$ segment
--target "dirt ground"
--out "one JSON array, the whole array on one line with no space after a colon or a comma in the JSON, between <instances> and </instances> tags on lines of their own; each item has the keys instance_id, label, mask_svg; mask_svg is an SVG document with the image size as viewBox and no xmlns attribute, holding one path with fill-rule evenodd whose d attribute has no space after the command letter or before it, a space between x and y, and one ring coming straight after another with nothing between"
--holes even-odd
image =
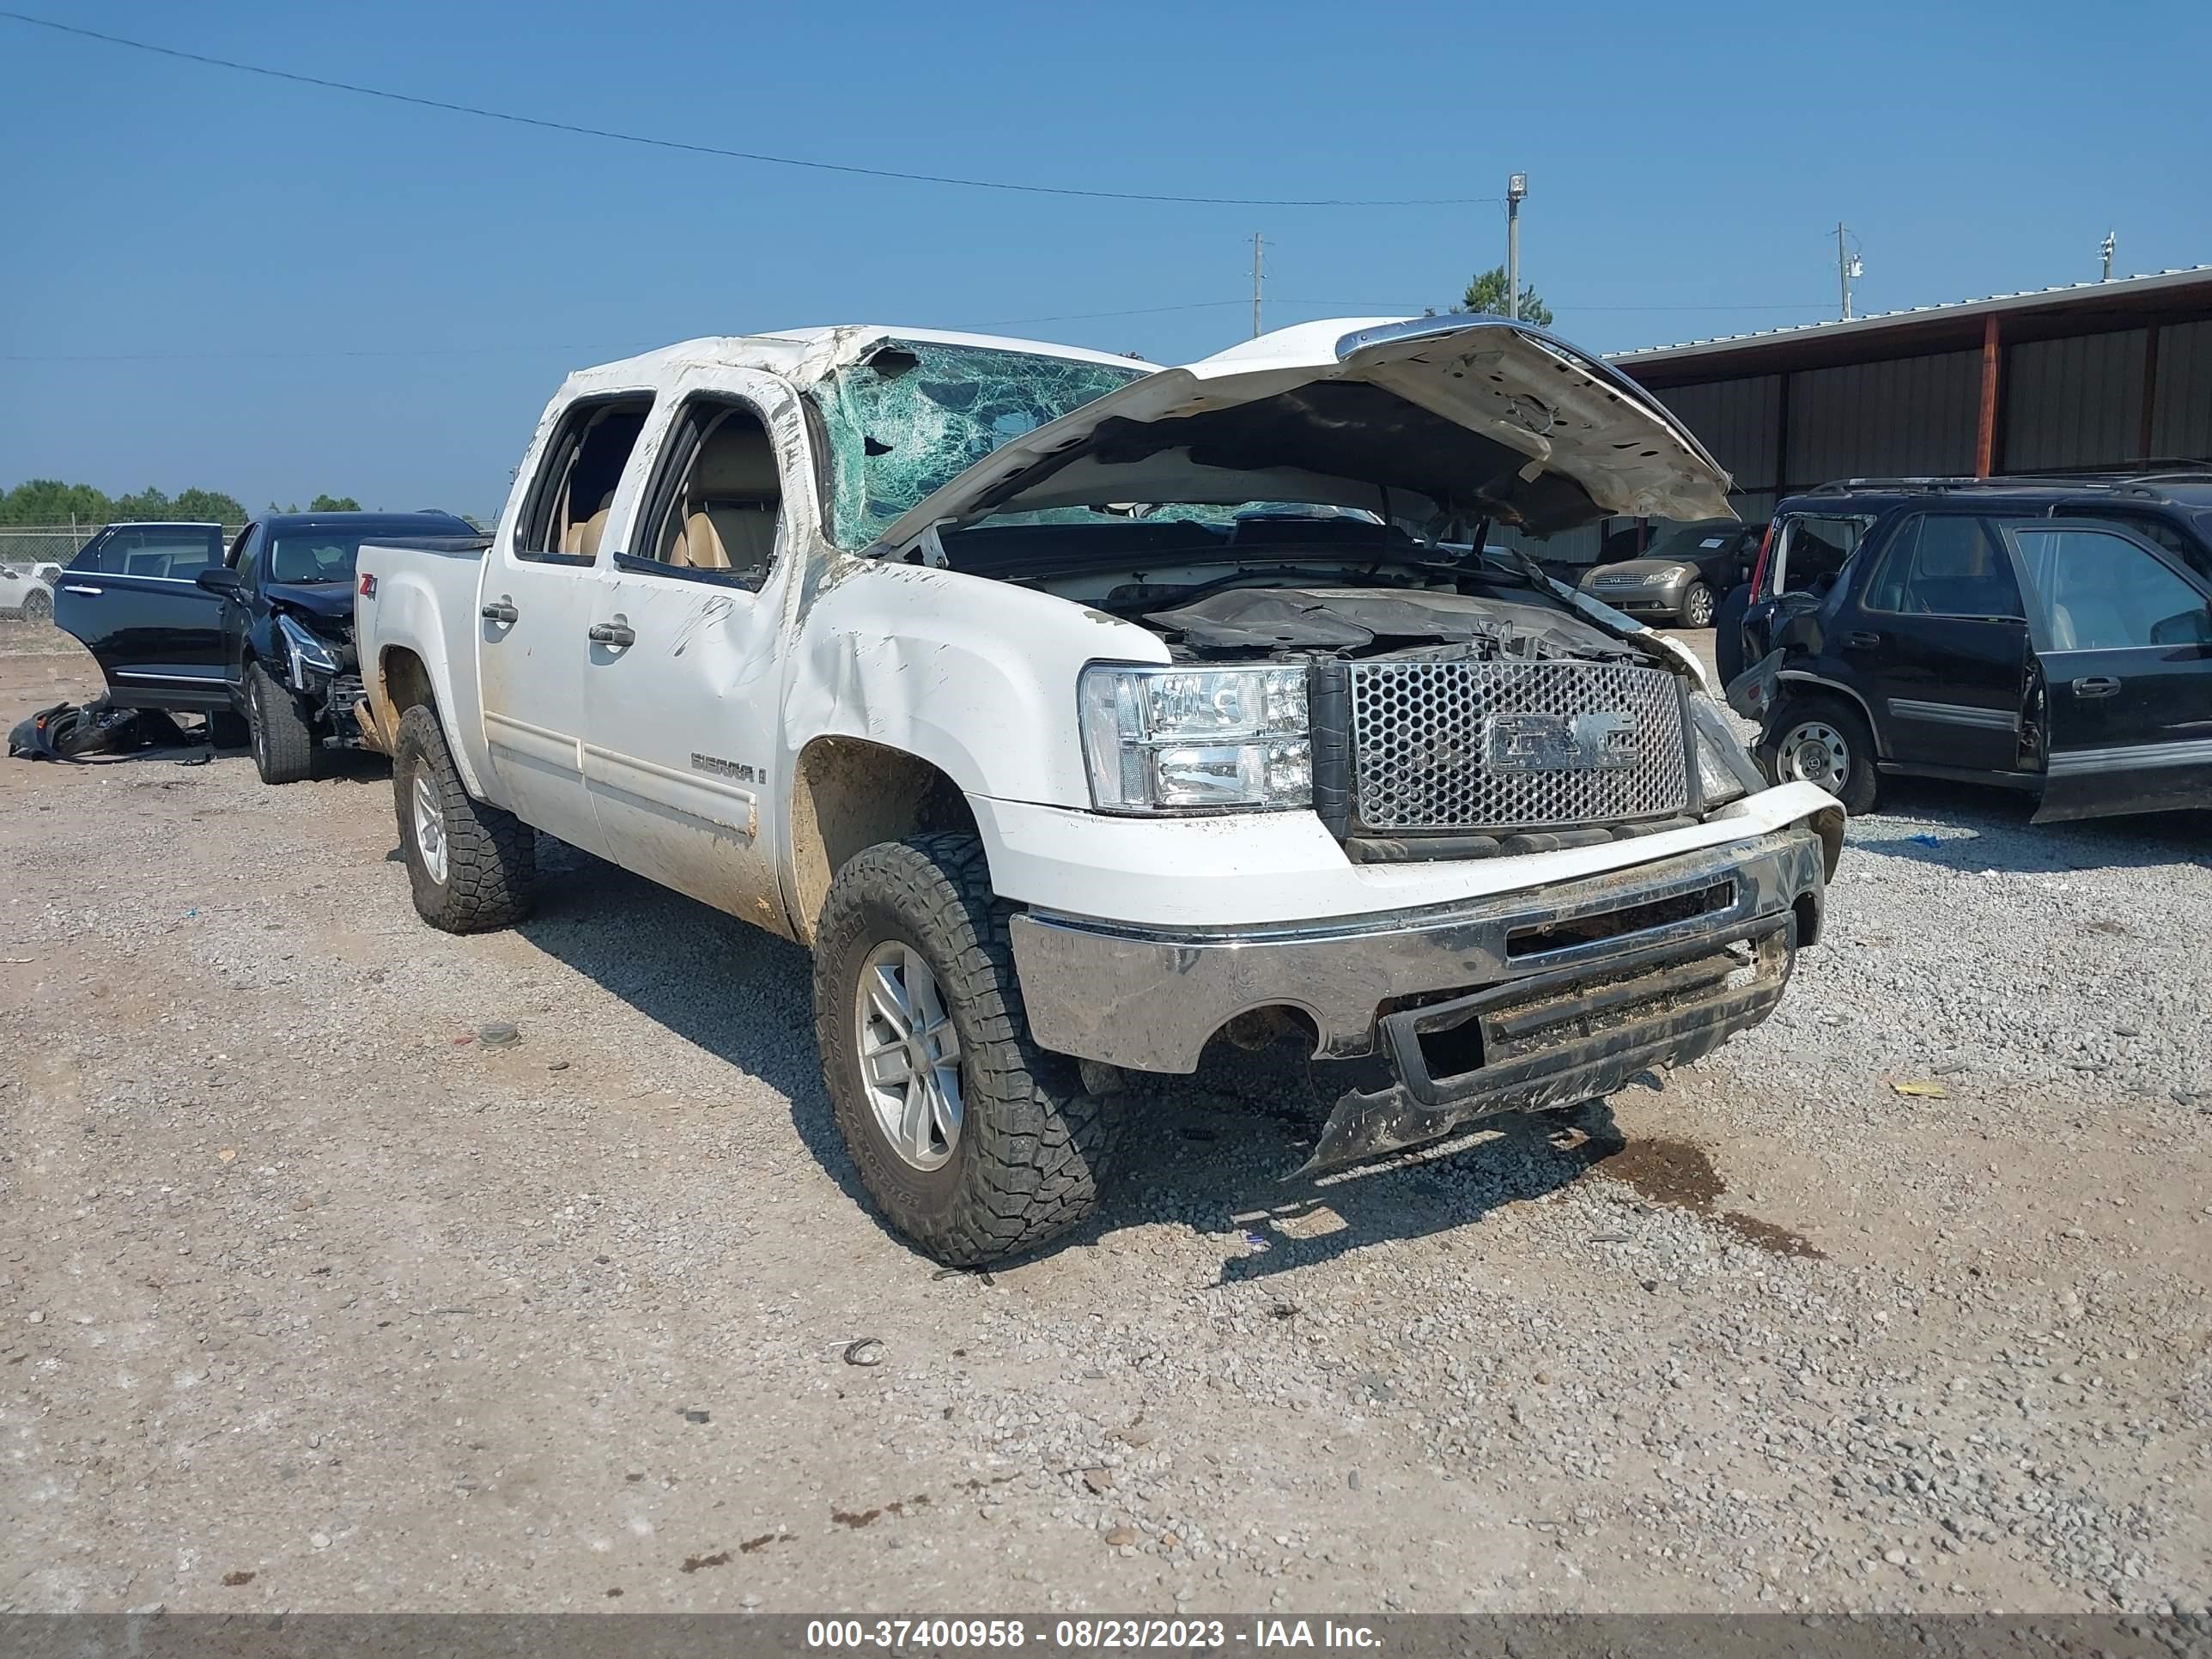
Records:
<instances>
[{"instance_id":1,"label":"dirt ground","mask_svg":"<svg viewBox=\"0 0 2212 1659\"><path fill-rule=\"evenodd\" d=\"M2099 1608L2201 1605L2212 1579L2212 1064L2204 1029L2208 841L2203 818L2043 833L1968 791L1921 795L1855 825L1827 943L1806 956L1782 1016L1713 1057L1564 1121L1519 1122L1315 1187L1285 1182L1303 1121L1195 1085L1144 1098L1134 1167L1099 1220L1042 1256L986 1275L939 1274L872 1220L827 1116L798 950L554 847L539 915L514 932L459 939L430 933L411 912L381 766L267 790L239 754L188 768L172 752L82 768L0 763L0 1609L995 1610ZM0 725L98 684L67 641L0 623Z\"/></svg>"}]
</instances>

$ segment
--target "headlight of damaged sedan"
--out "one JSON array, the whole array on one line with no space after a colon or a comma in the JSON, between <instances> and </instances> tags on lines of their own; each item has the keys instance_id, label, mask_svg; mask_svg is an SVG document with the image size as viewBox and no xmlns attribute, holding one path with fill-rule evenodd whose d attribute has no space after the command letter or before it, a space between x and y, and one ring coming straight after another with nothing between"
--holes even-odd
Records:
<instances>
[{"instance_id":1,"label":"headlight of damaged sedan","mask_svg":"<svg viewBox=\"0 0 2212 1659\"><path fill-rule=\"evenodd\" d=\"M1708 810L1767 787L1766 781L1734 730L1727 714L1709 694L1700 691L1691 695L1690 704L1701 800Z\"/></svg>"},{"instance_id":2,"label":"headlight of damaged sedan","mask_svg":"<svg viewBox=\"0 0 2212 1659\"><path fill-rule=\"evenodd\" d=\"M276 618L276 627L285 643L289 655L291 683L295 689L308 690L307 672L311 671L324 675L335 675L340 668L333 647L289 615L281 613Z\"/></svg>"},{"instance_id":3,"label":"headlight of damaged sedan","mask_svg":"<svg viewBox=\"0 0 2212 1659\"><path fill-rule=\"evenodd\" d=\"M1094 805L1101 811L1134 813L1170 813L1224 810L1285 810L1309 806L1312 797L1305 672L1278 665L1198 669L1095 664L1083 671L1079 692L1080 722Z\"/></svg>"}]
</instances>

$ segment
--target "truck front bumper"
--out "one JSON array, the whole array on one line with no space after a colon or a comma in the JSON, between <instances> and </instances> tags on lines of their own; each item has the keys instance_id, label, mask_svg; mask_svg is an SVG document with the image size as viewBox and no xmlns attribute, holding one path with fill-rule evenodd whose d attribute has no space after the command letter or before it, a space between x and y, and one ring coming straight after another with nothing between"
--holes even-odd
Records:
<instances>
[{"instance_id":1,"label":"truck front bumper","mask_svg":"<svg viewBox=\"0 0 2212 1659\"><path fill-rule=\"evenodd\" d=\"M1267 1007L1297 1009L1315 1024L1317 1060L1376 1058L1372 1078L1340 1097L1308 1168L1326 1168L1433 1139L1480 1116L1553 1106L1611 1092L1650 1066L1693 1060L1766 1017L1780 1000L1799 947L1817 939L1825 891L1822 838L1802 823L1758 836L1578 880L1445 907L1342 920L1312 927L1162 932L1029 912L1013 918L1012 945L1032 1035L1044 1048L1139 1071L1190 1073L1207 1042L1237 1015Z\"/></svg>"}]
</instances>

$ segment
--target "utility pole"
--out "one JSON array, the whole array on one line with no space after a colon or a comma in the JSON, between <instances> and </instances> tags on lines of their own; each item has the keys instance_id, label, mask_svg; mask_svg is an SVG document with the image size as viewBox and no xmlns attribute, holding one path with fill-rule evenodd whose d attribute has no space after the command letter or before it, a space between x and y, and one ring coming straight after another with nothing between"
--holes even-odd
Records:
<instances>
[{"instance_id":1,"label":"utility pole","mask_svg":"<svg viewBox=\"0 0 2212 1659\"><path fill-rule=\"evenodd\" d=\"M1253 236L1252 299L1252 335L1255 339L1262 333L1263 235L1256 230Z\"/></svg>"},{"instance_id":2,"label":"utility pole","mask_svg":"<svg viewBox=\"0 0 2212 1659\"><path fill-rule=\"evenodd\" d=\"M1846 227L1839 221L1837 228L1837 240L1840 299L1840 319L1845 321L1852 320L1851 282L1863 276L1863 262L1849 250Z\"/></svg>"},{"instance_id":3,"label":"utility pole","mask_svg":"<svg viewBox=\"0 0 2212 1659\"><path fill-rule=\"evenodd\" d=\"M1517 319L1520 313L1519 214L1521 203L1528 192L1527 174L1518 173L1510 175L1507 191L1508 217L1506 265L1506 314L1509 319Z\"/></svg>"},{"instance_id":4,"label":"utility pole","mask_svg":"<svg viewBox=\"0 0 2212 1659\"><path fill-rule=\"evenodd\" d=\"M2107 282L2112 280L2114 258L2116 249L2116 233L2109 230L2101 246L2102 261L2102 280Z\"/></svg>"}]
</instances>

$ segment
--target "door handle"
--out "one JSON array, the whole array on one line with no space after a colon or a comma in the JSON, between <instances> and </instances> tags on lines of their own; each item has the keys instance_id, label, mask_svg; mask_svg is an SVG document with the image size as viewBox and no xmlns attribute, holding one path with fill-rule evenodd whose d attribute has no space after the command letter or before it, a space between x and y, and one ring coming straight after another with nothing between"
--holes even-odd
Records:
<instances>
[{"instance_id":1,"label":"door handle","mask_svg":"<svg viewBox=\"0 0 2212 1659\"><path fill-rule=\"evenodd\" d=\"M101 595L104 590L100 586L70 583L64 584L63 591L74 593L93 596Z\"/></svg>"},{"instance_id":2,"label":"door handle","mask_svg":"<svg viewBox=\"0 0 2212 1659\"><path fill-rule=\"evenodd\" d=\"M503 625L511 625L519 619L519 611L510 603L502 600L483 605L480 612L482 618Z\"/></svg>"},{"instance_id":3,"label":"door handle","mask_svg":"<svg viewBox=\"0 0 2212 1659\"><path fill-rule=\"evenodd\" d=\"M2076 697L2087 699L2103 698L2117 695L2121 688L2121 683L2118 678L2110 677L2091 677L2074 679L2071 683L2071 690Z\"/></svg>"},{"instance_id":4,"label":"door handle","mask_svg":"<svg viewBox=\"0 0 2212 1659\"><path fill-rule=\"evenodd\" d=\"M617 648L625 648L634 644L635 637L634 630L622 623L605 623L592 624L587 631L587 637L591 642Z\"/></svg>"},{"instance_id":5,"label":"door handle","mask_svg":"<svg viewBox=\"0 0 2212 1659\"><path fill-rule=\"evenodd\" d=\"M1877 633L1863 631L1855 631L1845 634L1845 644L1852 648L1872 649L1878 647L1881 642L1881 636Z\"/></svg>"}]
</instances>

